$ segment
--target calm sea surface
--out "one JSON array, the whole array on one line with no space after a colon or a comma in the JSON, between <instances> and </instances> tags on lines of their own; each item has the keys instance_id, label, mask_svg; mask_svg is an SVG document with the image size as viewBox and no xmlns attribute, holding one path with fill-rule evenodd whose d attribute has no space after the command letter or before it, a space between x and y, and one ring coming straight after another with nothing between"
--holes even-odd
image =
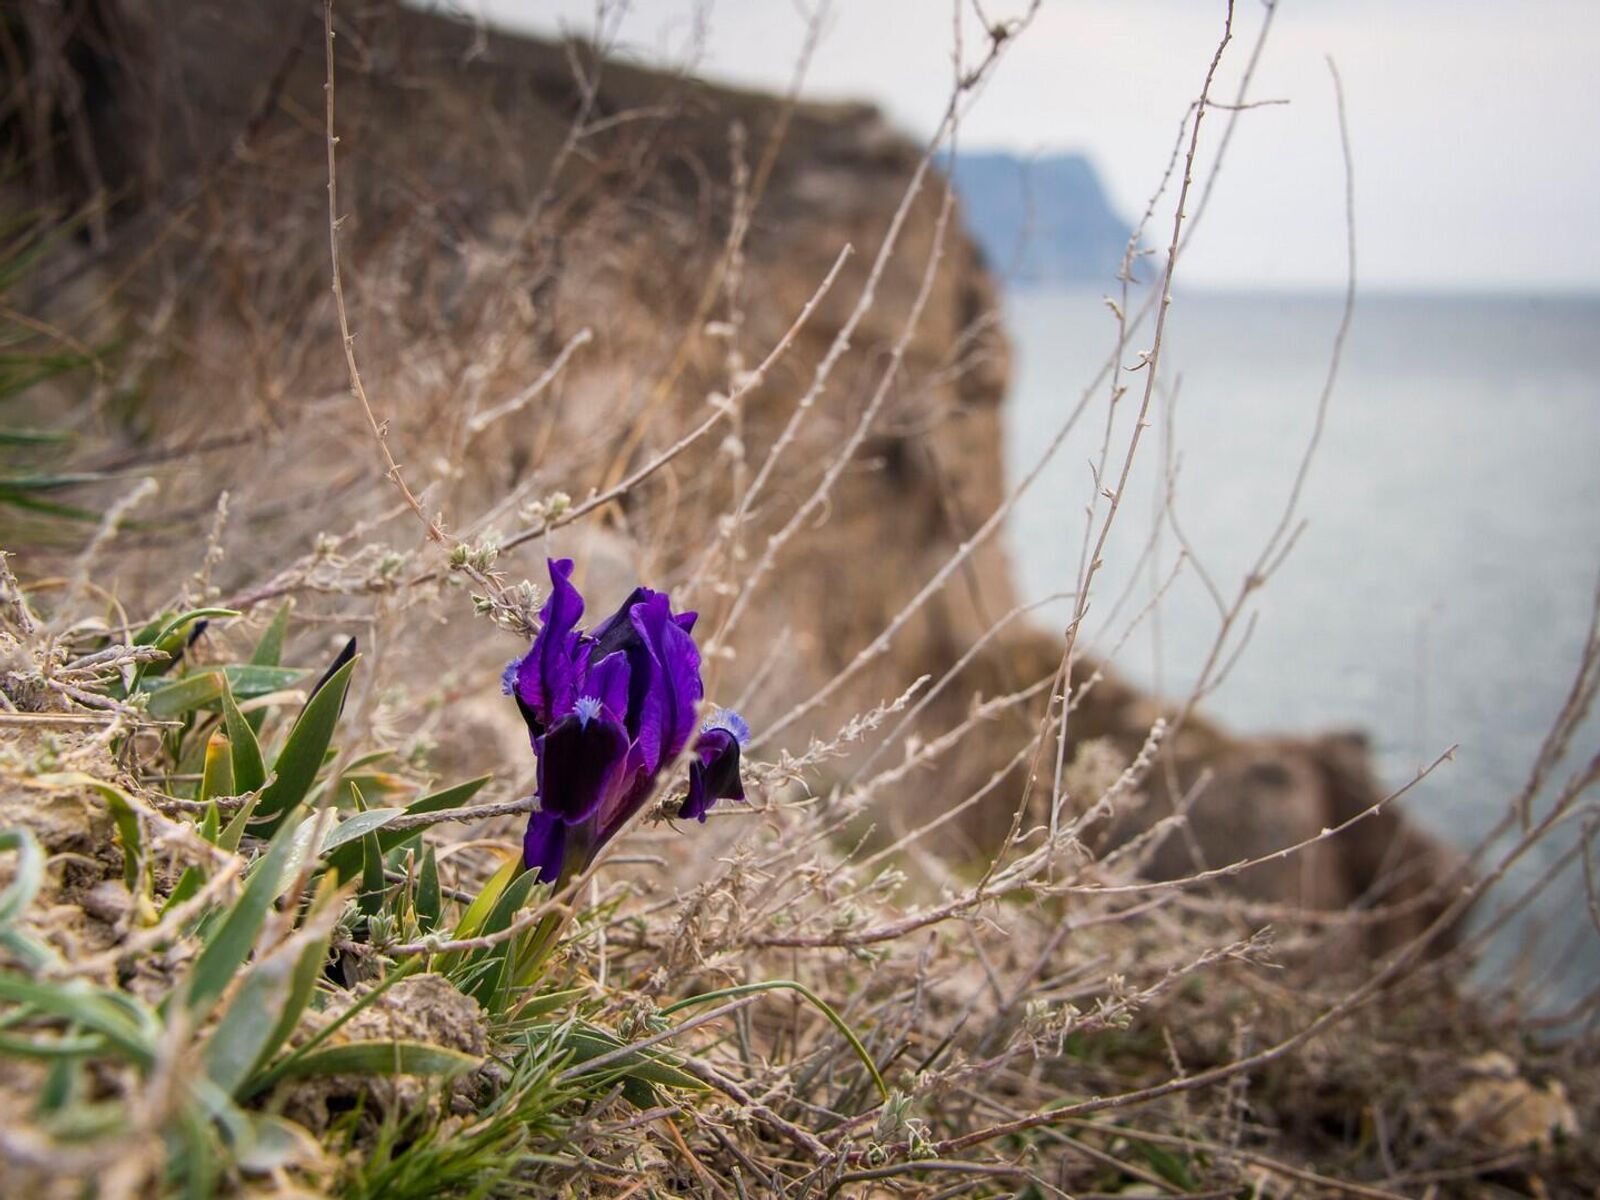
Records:
<instances>
[{"instance_id":1,"label":"calm sea surface","mask_svg":"<svg viewBox=\"0 0 1600 1200\"><path fill-rule=\"evenodd\" d=\"M1600 566L1600 298L1381 296L1360 297L1323 435L1299 509L1308 524L1288 560L1251 606L1259 615L1248 649L1205 710L1240 732L1313 732L1342 727L1367 730L1386 781L1396 786L1454 742L1460 753L1409 797L1408 812L1445 838L1466 846L1494 824L1520 785L1571 683ZM1162 381L1178 392L1172 425L1160 414L1144 441L1096 589L1086 636L1103 653L1124 633L1178 553L1170 528L1158 541L1159 570L1134 567L1152 532L1165 434L1178 454L1177 513L1190 544L1230 600L1281 511L1309 436L1341 311L1338 297L1178 294L1170 311ZM1007 465L1013 483L1029 469L1114 345L1115 323L1097 293L1024 289L1008 301L1017 362L1007 432ZM1106 408L1104 387L1010 523L1010 549L1025 597L1034 600L1073 586ZM1196 572L1186 567L1117 656L1126 674L1173 697L1185 694L1217 631L1217 611ZM1537 942L1555 974L1533 985L1540 996L1575 996L1600 982L1600 936L1589 924L1580 874L1571 871L1517 930L1516 946ZM1113 460L1119 462L1145 375L1127 372ZM1525 886L1578 839L1576 824L1525 865L1516 880ZM1573 749L1586 762L1600 747L1600 724L1591 719ZM1488 971L1503 974L1512 946L1503 938ZM1146 331L1132 339L1125 365L1150 344Z\"/></svg>"}]
</instances>

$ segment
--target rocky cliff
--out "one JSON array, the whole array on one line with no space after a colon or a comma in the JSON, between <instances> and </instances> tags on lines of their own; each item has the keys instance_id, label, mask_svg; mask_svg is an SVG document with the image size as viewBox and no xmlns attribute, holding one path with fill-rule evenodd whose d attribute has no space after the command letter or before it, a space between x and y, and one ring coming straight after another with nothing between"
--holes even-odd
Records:
<instances>
[{"instance_id":1,"label":"rocky cliff","mask_svg":"<svg viewBox=\"0 0 1600 1200\"><path fill-rule=\"evenodd\" d=\"M795 754L929 675L948 672L1014 604L1006 563L993 538L943 572L1005 495L999 444L1007 361L990 274L964 235L939 236L943 183L932 176L911 203L870 305L741 528L725 527L857 307L919 154L867 106L798 106L601 60L587 47L524 41L379 3L339 6L337 117L345 286L367 389L410 486L452 531L473 542L540 524L562 493L580 499L651 463L746 383L746 373L785 338L846 244L856 251L781 356L715 432L674 456L618 502L501 557L499 570L539 582L541 553L573 554L603 609L639 577L687 593L715 629L771 538L821 484L828 495L795 531L743 611L716 686L761 729L854 665L849 681L783 734ZM256 609L292 593L316 628L370 626L371 691L357 716L433 746L436 762L487 765L504 749L509 780L528 777L525 747L492 682L518 642L472 616L380 471L371 432L349 393L329 286L323 37L315 8L254 0L230 4L80 5L61 35L77 74L44 76L5 135L29 168L6 185L12 204L90 205L90 217L40 274L40 304L103 340L130 343L85 419L90 464L160 477L146 532L119 540L114 586L129 608L154 607L189 572L222 488L231 496L213 576L219 594ZM1305 840L1379 798L1363 749L1354 739L1241 741L1197 719L1187 723L1142 810L1107 837L1149 825L1206 772L1212 776L1191 813L1193 836L1167 838L1149 869L1170 876ZM1439 851L1388 810L1299 857L1246 872L1237 885L1256 899L1328 908L1415 896L1439 874ZM949 804L1004 776L949 832L957 853L994 844L1010 823L1022 772L1003 773L1040 712L1019 705L903 785L897 804ZM1048 681L1061 653L1054 634L1010 631L992 639L919 718L925 740L960 724L974 702ZM1073 730L1127 762L1161 707L1110 677L1087 695ZM904 341L883 402L855 453L834 467ZM1427 915L1401 905L1402 917L1359 934L1381 944ZM823 789L846 778L849 758L816 762L807 778ZM49 40L40 5L19 42ZM904 325L927 276L926 311L909 335ZM928 582L944 578L923 605L905 608ZM886 652L858 659L888 629ZM430 694L421 715L402 701Z\"/></svg>"},{"instance_id":2,"label":"rocky cliff","mask_svg":"<svg viewBox=\"0 0 1600 1200\"><path fill-rule=\"evenodd\" d=\"M960 153L950 171L961 198L970 232L982 248L991 270L1004 279L1025 283L1074 283L1110 288L1120 271L1132 229L1113 209L1093 163L1082 154L1026 156L996 151Z\"/></svg>"}]
</instances>

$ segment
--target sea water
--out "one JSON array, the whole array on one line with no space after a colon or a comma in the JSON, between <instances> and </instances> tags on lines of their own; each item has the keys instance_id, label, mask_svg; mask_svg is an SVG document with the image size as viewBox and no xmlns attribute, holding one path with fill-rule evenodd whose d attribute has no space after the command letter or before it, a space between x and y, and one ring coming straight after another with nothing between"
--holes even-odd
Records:
<instances>
[{"instance_id":1,"label":"sea water","mask_svg":"<svg viewBox=\"0 0 1600 1200\"><path fill-rule=\"evenodd\" d=\"M1365 730L1386 784L1397 787L1453 744L1460 750L1406 799L1407 812L1432 832L1468 848L1496 824L1519 789L1572 683L1600 572L1600 296L1361 295L1295 519L1306 522L1287 559L1246 608L1256 619L1247 648L1203 710L1239 733ZM1124 673L1170 697L1185 696L1217 633L1218 610L1194 564L1184 563L1157 607L1147 606L1180 548L1170 522L1151 541L1169 463L1176 471L1176 518L1197 560L1229 602L1278 521L1312 432L1344 303L1340 295L1179 294L1170 308L1149 419L1095 587L1085 638L1103 653L1127 635L1117 660ZM1016 361L1007 416L1007 469L1013 485L1023 477L1115 346L1115 317L1096 291L1015 290L1006 302ZM1023 597L1034 600L1074 586L1111 389L1104 383L1038 482L1021 499L1007 532ZM1514 951L1538 942L1534 960L1554 964L1529 999L1574 998L1600 983L1600 932L1591 927L1580 871L1569 870L1488 959L1488 974L1511 972ZM1114 486L1147 379L1139 357L1152 343L1149 323L1127 341L1104 488ZM1518 868L1502 900L1534 881L1582 835L1582 820L1570 823ZM1600 750L1600 722L1589 720L1558 780Z\"/></svg>"}]
</instances>

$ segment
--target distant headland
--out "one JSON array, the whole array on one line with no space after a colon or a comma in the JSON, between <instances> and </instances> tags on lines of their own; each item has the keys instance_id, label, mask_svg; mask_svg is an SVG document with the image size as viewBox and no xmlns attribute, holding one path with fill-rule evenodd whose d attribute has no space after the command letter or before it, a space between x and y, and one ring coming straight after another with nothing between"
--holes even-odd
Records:
<instances>
[{"instance_id":1,"label":"distant headland","mask_svg":"<svg viewBox=\"0 0 1600 1200\"><path fill-rule=\"evenodd\" d=\"M956 158L951 173L971 232L996 276L1013 283L1049 283L1109 281L1117 275L1132 229L1111 206L1095 167L1085 155L1070 153L1025 157L1006 152L963 153Z\"/></svg>"}]
</instances>

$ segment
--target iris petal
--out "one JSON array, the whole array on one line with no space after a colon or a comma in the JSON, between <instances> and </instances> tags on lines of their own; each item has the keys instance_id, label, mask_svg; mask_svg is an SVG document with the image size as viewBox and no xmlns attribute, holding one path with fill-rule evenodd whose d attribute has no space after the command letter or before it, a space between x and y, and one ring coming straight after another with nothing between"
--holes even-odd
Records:
<instances>
[{"instance_id":1,"label":"iris petal","mask_svg":"<svg viewBox=\"0 0 1600 1200\"><path fill-rule=\"evenodd\" d=\"M575 712L554 723L540 742L538 770L538 791L541 809L573 825L591 818L620 787L628 760L629 740L623 725L604 713L586 721Z\"/></svg>"},{"instance_id":2,"label":"iris petal","mask_svg":"<svg viewBox=\"0 0 1600 1200\"><path fill-rule=\"evenodd\" d=\"M537 738L571 707L580 690L588 662L581 652L582 635L575 628L584 611L583 599L570 580L574 565L571 559L547 560L552 590L540 613L541 626L529 651L518 666L515 679L515 695L532 737Z\"/></svg>"},{"instance_id":3,"label":"iris petal","mask_svg":"<svg viewBox=\"0 0 1600 1200\"><path fill-rule=\"evenodd\" d=\"M630 692L630 710L638 713L636 737L645 771L652 772L678 755L689 740L703 691L699 653L691 637L672 620L667 596L657 594L634 608L629 616L639 635L642 654L632 655L634 674ZM641 658L647 664L648 676L642 689L639 679Z\"/></svg>"},{"instance_id":4,"label":"iris petal","mask_svg":"<svg viewBox=\"0 0 1600 1200\"><path fill-rule=\"evenodd\" d=\"M626 653L615 652L591 663L585 688L586 694L597 698L615 719L624 719L627 712L631 669Z\"/></svg>"},{"instance_id":5,"label":"iris petal","mask_svg":"<svg viewBox=\"0 0 1600 1200\"><path fill-rule=\"evenodd\" d=\"M530 816L524 838L523 861L525 868L539 872L538 879L553 886L558 881L563 863L566 838L566 824L555 815L541 811L534 811Z\"/></svg>"},{"instance_id":6,"label":"iris petal","mask_svg":"<svg viewBox=\"0 0 1600 1200\"><path fill-rule=\"evenodd\" d=\"M745 796L739 771L740 755L739 740L727 729L718 727L706 730L699 738L690 767L688 793L678 812L681 817L697 819L703 823L707 814L718 799L744 800Z\"/></svg>"}]
</instances>

